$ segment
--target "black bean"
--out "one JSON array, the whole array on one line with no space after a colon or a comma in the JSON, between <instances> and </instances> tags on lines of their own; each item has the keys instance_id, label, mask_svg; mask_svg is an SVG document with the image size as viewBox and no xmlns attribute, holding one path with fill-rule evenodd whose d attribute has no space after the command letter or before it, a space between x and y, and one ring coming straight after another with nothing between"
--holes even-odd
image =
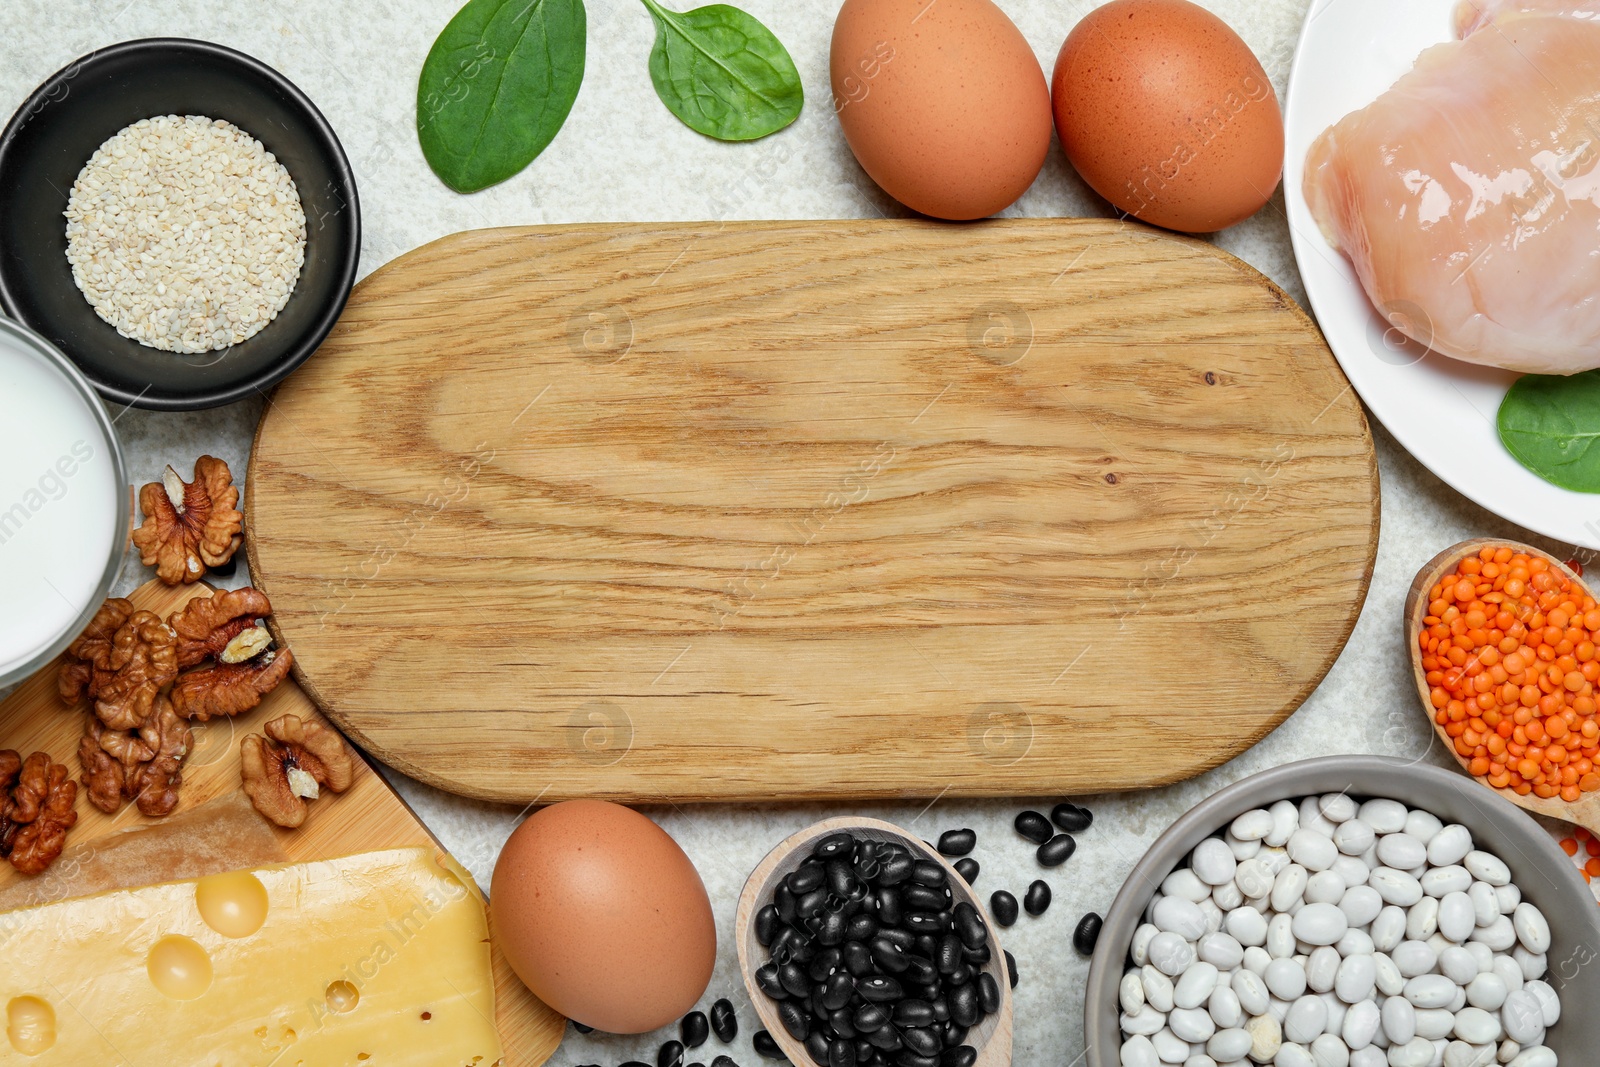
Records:
<instances>
[{"instance_id":1,"label":"black bean","mask_svg":"<svg viewBox=\"0 0 1600 1067\"><path fill-rule=\"evenodd\" d=\"M574 1021L572 1025L577 1032L584 1034L589 1034L594 1032L593 1028Z\"/></svg>"},{"instance_id":2,"label":"black bean","mask_svg":"<svg viewBox=\"0 0 1600 1067\"><path fill-rule=\"evenodd\" d=\"M796 909L797 899L796 895L788 886L786 882L780 882L775 892L773 903L779 918L786 924L793 924L798 921L798 915Z\"/></svg>"},{"instance_id":3,"label":"black bean","mask_svg":"<svg viewBox=\"0 0 1600 1067\"><path fill-rule=\"evenodd\" d=\"M961 1026L952 1020L945 1023L943 1027L942 1040L947 1050L964 1044L969 1031L968 1027Z\"/></svg>"},{"instance_id":4,"label":"black bean","mask_svg":"<svg viewBox=\"0 0 1600 1067\"><path fill-rule=\"evenodd\" d=\"M912 1027L902 1030L901 1037L907 1048L920 1055L927 1056L937 1056L942 1049L942 1042L940 1038L932 1029Z\"/></svg>"},{"instance_id":5,"label":"black bean","mask_svg":"<svg viewBox=\"0 0 1600 1067\"><path fill-rule=\"evenodd\" d=\"M969 983L951 990L949 998L952 1020L959 1025L970 1027L979 1021L983 1013L976 985Z\"/></svg>"},{"instance_id":6,"label":"black bean","mask_svg":"<svg viewBox=\"0 0 1600 1067\"><path fill-rule=\"evenodd\" d=\"M772 1036L766 1029L756 1032L752 1040L755 1051L764 1058L771 1059L786 1059L785 1055Z\"/></svg>"},{"instance_id":7,"label":"black bean","mask_svg":"<svg viewBox=\"0 0 1600 1067\"><path fill-rule=\"evenodd\" d=\"M625 1061L619 1067L648 1067L650 1066L640 1061Z\"/></svg>"},{"instance_id":8,"label":"black bean","mask_svg":"<svg viewBox=\"0 0 1600 1067\"><path fill-rule=\"evenodd\" d=\"M814 1063L821 1067L827 1067L828 1063L829 1038L820 1030L815 1030L805 1039L805 1046L808 1054Z\"/></svg>"},{"instance_id":9,"label":"black bean","mask_svg":"<svg viewBox=\"0 0 1600 1067\"><path fill-rule=\"evenodd\" d=\"M1048 867L1059 866L1072 856L1076 849L1076 841L1071 835L1061 832L1039 847L1036 854L1039 864Z\"/></svg>"},{"instance_id":10,"label":"black bean","mask_svg":"<svg viewBox=\"0 0 1600 1067\"><path fill-rule=\"evenodd\" d=\"M916 935L907 930L901 929L884 929L879 931L878 937L874 940L884 940L907 952L912 951L916 943Z\"/></svg>"},{"instance_id":11,"label":"black bean","mask_svg":"<svg viewBox=\"0 0 1600 1067\"><path fill-rule=\"evenodd\" d=\"M849 920L846 931L846 940L853 941L868 941L876 935L879 925L878 921L870 914L858 914Z\"/></svg>"},{"instance_id":12,"label":"black bean","mask_svg":"<svg viewBox=\"0 0 1600 1067\"><path fill-rule=\"evenodd\" d=\"M828 891L824 888L820 887L798 896L796 906L797 915L803 919L822 913L828 901Z\"/></svg>"},{"instance_id":13,"label":"black bean","mask_svg":"<svg viewBox=\"0 0 1600 1067\"><path fill-rule=\"evenodd\" d=\"M696 1048L704 1044L708 1037L710 1032L707 1016L703 1012L695 1011L684 1016L680 1023L680 1037L685 1047L691 1049Z\"/></svg>"},{"instance_id":14,"label":"black bean","mask_svg":"<svg viewBox=\"0 0 1600 1067\"><path fill-rule=\"evenodd\" d=\"M849 974L840 970L826 980L824 993L822 999L823 1006L831 1012L848 1004L854 993L854 982Z\"/></svg>"},{"instance_id":15,"label":"black bean","mask_svg":"<svg viewBox=\"0 0 1600 1067\"><path fill-rule=\"evenodd\" d=\"M1044 880L1035 880L1030 885L1024 897L1023 905L1028 914L1035 916L1039 916L1045 913L1052 901L1052 892L1050 887Z\"/></svg>"},{"instance_id":16,"label":"black bean","mask_svg":"<svg viewBox=\"0 0 1600 1067\"><path fill-rule=\"evenodd\" d=\"M949 921L949 912L912 912L905 917L904 926L915 934L938 934L947 928Z\"/></svg>"},{"instance_id":17,"label":"black bean","mask_svg":"<svg viewBox=\"0 0 1600 1067\"><path fill-rule=\"evenodd\" d=\"M1019 814L1014 821L1014 827L1020 835L1036 844L1042 844L1050 840L1052 833L1051 822L1038 811L1028 810Z\"/></svg>"},{"instance_id":18,"label":"black bean","mask_svg":"<svg viewBox=\"0 0 1600 1067\"><path fill-rule=\"evenodd\" d=\"M933 1009L935 1019L941 1023L948 1023L950 1019L950 1013L947 997L940 995L932 998L931 1002Z\"/></svg>"},{"instance_id":19,"label":"black bean","mask_svg":"<svg viewBox=\"0 0 1600 1067\"><path fill-rule=\"evenodd\" d=\"M900 983L893 978L886 976L878 975L857 979L856 990L866 1001L879 1003L897 1000L903 995L903 989Z\"/></svg>"},{"instance_id":20,"label":"black bean","mask_svg":"<svg viewBox=\"0 0 1600 1067\"><path fill-rule=\"evenodd\" d=\"M1103 924L1102 916L1090 911L1081 918L1073 933L1073 945L1077 952L1084 956L1092 956Z\"/></svg>"},{"instance_id":21,"label":"black bean","mask_svg":"<svg viewBox=\"0 0 1600 1067\"><path fill-rule=\"evenodd\" d=\"M785 881L793 893L798 897L821 887L825 879L825 870L822 863L809 859L788 876Z\"/></svg>"},{"instance_id":22,"label":"black bean","mask_svg":"<svg viewBox=\"0 0 1600 1067\"><path fill-rule=\"evenodd\" d=\"M955 929L964 946L975 949L986 943L988 934L986 925L976 909L970 903L962 902L956 906L952 917Z\"/></svg>"},{"instance_id":23,"label":"black bean","mask_svg":"<svg viewBox=\"0 0 1600 1067\"><path fill-rule=\"evenodd\" d=\"M987 943L976 949L963 948L963 958L965 962L981 967L992 959L992 953Z\"/></svg>"},{"instance_id":24,"label":"black bean","mask_svg":"<svg viewBox=\"0 0 1600 1067\"><path fill-rule=\"evenodd\" d=\"M949 883L944 866L932 860L916 860L913 864L911 876L912 880L921 885L936 888L944 887Z\"/></svg>"},{"instance_id":25,"label":"black bean","mask_svg":"<svg viewBox=\"0 0 1600 1067\"><path fill-rule=\"evenodd\" d=\"M713 1059L711 1067L740 1067L731 1057L726 1055L719 1055Z\"/></svg>"},{"instance_id":26,"label":"black bean","mask_svg":"<svg viewBox=\"0 0 1600 1067\"><path fill-rule=\"evenodd\" d=\"M808 964L807 973L813 981L824 981L831 974L840 968L842 964L842 950L838 947L829 947L821 950L813 960Z\"/></svg>"},{"instance_id":27,"label":"black bean","mask_svg":"<svg viewBox=\"0 0 1600 1067\"><path fill-rule=\"evenodd\" d=\"M953 971L945 977L946 984L952 986L961 986L970 983L977 972L969 965L963 962Z\"/></svg>"},{"instance_id":28,"label":"black bean","mask_svg":"<svg viewBox=\"0 0 1600 1067\"><path fill-rule=\"evenodd\" d=\"M806 974L797 964L789 963L780 966L778 970L778 980L781 986L794 997L804 998L810 995L810 983Z\"/></svg>"},{"instance_id":29,"label":"black bean","mask_svg":"<svg viewBox=\"0 0 1600 1067\"><path fill-rule=\"evenodd\" d=\"M1009 950L1005 950L1004 955L1006 963L1009 982L1010 987L1014 989L1018 982L1019 976L1015 958Z\"/></svg>"},{"instance_id":30,"label":"black bean","mask_svg":"<svg viewBox=\"0 0 1600 1067\"><path fill-rule=\"evenodd\" d=\"M978 976L976 984L980 1005L986 1014L992 1014L1000 1009L1001 998L998 984L992 974L985 972Z\"/></svg>"},{"instance_id":31,"label":"black bean","mask_svg":"<svg viewBox=\"0 0 1600 1067\"><path fill-rule=\"evenodd\" d=\"M977 1057L977 1050L971 1046L962 1044L946 1050L940 1057L940 1067L973 1067Z\"/></svg>"},{"instance_id":32,"label":"black bean","mask_svg":"<svg viewBox=\"0 0 1600 1067\"><path fill-rule=\"evenodd\" d=\"M796 1041L804 1041L810 1032L810 1017L801 1005L792 1000L778 1003L778 1017L786 1030Z\"/></svg>"},{"instance_id":33,"label":"black bean","mask_svg":"<svg viewBox=\"0 0 1600 1067\"><path fill-rule=\"evenodd\" d=\"M947 933L941 938L934 961L939 972L943 974L948 974L955 970L963 961L962 956L963 946L959 938L954 933Z\"/></svg>"},{"instance_id":34,"label":"black bean","mask_svg":"<svg viewBox=\"0 0 1600 1067\"><path fill-rule=\"evenodd\" d=\"M755 975L756 983L763 993L775 1000L781 1001L788 998L789 993L779 978L779 965L774 962L770 962L757 969Z\"/></svg>"},{"instance_id":35,"label":"black bean","mask_svg":"<svg viewBox=\"0 0 1600 1067\"><path fill-rule=\"evenodd\" d=\"M960 857L965 856L972 852L978 839L975 831L969 828L945 831L938 840L937 851L946 856L953 857Z\"/></svg>"},{"instance_id":36,"label":"black bean","mask_svg":"<svg viewBox=\"0 0 1600 1067\"><path fill-rule=\"evenodd\" d=\"M727 1043L734 1040L738 1032L737 1015L730 1000L724 998L716 1001L712 1006L710 1013L710 1020L713 1031L721 1042Z\"/></svg>"},{"instance_id":37,"label":"black bean","mask_svg":"<svg viewBox=\"0 0 1600 1067\"><path fill-rule=\"evenodd\" d=\"M1018 901L1012 894L1004 890L997 890L992 894L989 901L991 913L998 924L1003 927L1009 927L1015 922L1018 916Z\"/></svg>"},{"instance_id":38,"label":"black bean","mask_svg":"<svg viewBox=\"0 0 1600 1067\"><path fill-rule=\"evenodd\" d=\"M877 1052L871 1044L863 1039L857 1038L853 1043L858 1067L875 1060L877 1056Z\"/></svg>"},{"instance_id":39,"label":"black bean","mask_svg":"<svg viewBox=\"0 0 1600 1067\"><path fill-rule=\"evenodd\" d=\"M853 1015L850 1007L846 1006L828 1012L827 1023L835 1035L849 1039L854 1039L859 1036L853 1024Z\"/></svg>"},{"instance_id":40,"label":"black bean","mask_svg":"<svg viewBox=\"0 0 1600 1067\"><path fill-rule=\"evenodd\" d=\"M669 1040L660 1047L656 1060L657 1067L684 1067L685 1045L677 1040Z\"/></svg>"},{"instance_id":41,"label":"black bean","mask_svg":"<svg viewBox=\"0 0 1600 1067\"><path fill-rule=\"evenodd\" d=\"M849 858L853 855L857 843L853 835L846 832L839 832L827 836L818 841L813 848L812 855L817 858L825 861L836 857Z\"/></svg>"},{"instance_id":42,"label":"black bean","mask_svg":"<svg viewBox=\"0 0 1600 1067\"><path fill-rule=\"evenodd\" d=\"M884 862L877 881L880 886L888 886L902 883L910 879L916 862L909 854L897 853Z\"/></svg>"},{"instance_id":43,"label":"black bean","mask_svg":"<svg viewBox=\"0 0 1600 1067\"><path fill-rule=\"evenodd\" d=\"M1051 820L1060 830L1071 833L1079 833L1089 828L1093 820L1093 813L1088 809L1066 801L1055 806L1051 813Z\"/></svg>"},{"instance_id":44,"label":"black bean","mask_svg":"<svg viewBox=\"0 0 1600 1067\"><path fill-rule=\"evenodd\" d=\"M754 920L754 931L758 942L764 946L770 946L780 926L780 920L775 906L770 904L759 910Z\"/></svg>"},{"instance_id":45,"label":"black bean","mask_svg":"<svg viewBox=\"0 0 1600 1067\"><path fill-rule=\"evenodd\" d=\"M902 974L910 965L908 956L895 945L884 938L880 937L870 943L869 947L872 959L883 971L892 974Z\"/></svg>"},{"instance_id":46,"label":"black bean","mask_svg":"<svg viewBox=\"0 0 1600 1067\"><path fill-rule=\"evenodd\" d=\"M869 1034L878 1030L889 1022L889 1012L883 1007L876 1004L866 1003L856 1009L852 1018L852 1024L857 1031L864 1034Z\"/></svg>"},{"instance_id":47,"label":"black bean","mask_svg":"<svg viewBox=\"0 0 1600 1067\"><path fill-rule=\"evenodd\" d=\"M796 930L793 926L784 926L778 931L769 947L772 958L776 961L791 962L800 943L805 939L805 935Z\"/></svg>"},{"instance_id":48,"label":"black bean","mask_svg":"<svg viewBox=\"0 0 1600 1067\"><path fill-rule=\"evenodd\" d=\"M917 884L912 884L905 887L899 895L906 911L927 911L936 912L944 910L949 905L950 895L946 888L932 888Z\"/></svg>"},{"instance_id":49,"label":"black bean","mask_svg":"<svg viewBox=\"0 0 1600 1067\"><path fill-rule=\"evenodd\" d=\"M906 980L916 985L931 985L937 982L938 974L936 966L928 960L920 956L906 956L908 966L905 975Z\"/></svg>"},{"instance_id":50,"label":"black bean","mask_svg":"<svg viewBox=\"0 0 1600 1067\"><path fill-rule=\"evenodd\" d=\"M923 1056L908 1048L898 1054L895 1062L901 1067L938 1067L938 1058Z\"/></svg>"},{"instance_id":51,"label":"black bean","mask_svg":"<svg viewBox=\"0 0 1600 1067\"><path fill-rule=\"evenodd\" d=\"M857 1060L855 1047L852 1041L841 1038L830 1043L828 1051L827 1067L857 1067Z\"/></svg>"},{"instance_id":52,"label":"black bean","mask_svg":"<svg viewBox=\"0 0 1600 1067\"><path fill-rule=\"evenodd\" d=\"M867 1034L867 1039L876 1049L892 1052L902 1047L902 1043L897 1030L893 1026L885 1025Z\"/></svg>"},{"instance_id":53,"label":"black bean","mask_svg":"<svg viewBox=\"0 0 1600 1067\"><path fill-rule=\"evenodd\" d=\"M894 1007L891 1017L894 1024L901 1027L927 1027L932 1025L935 1021L932 1005L927 1001L911 998L901 999Z\"/></svg>"},{"instance_id":54,"label":"black bean","mask_svg":"<svg viewBox=\"0 0 1600 1067\"><path fill-rule=\"evenodd\" d=\"M843 943L846 939L849 928L850 920L841 912L829 912L824 918L818 933L818 941L825 946L835 946Z\"/></svg>"},{"instance_id":55,"label":"black bean","mask_svg":"<svg viewBox=\"0 0 1600 1067\"><path fill-rule=\"evenodd\" d=\"M969 886L975 883L979 875L980 867L978 862L969 857L957 860L953 865L956 871Z\"/></svg>"},{"instance_id":56,"label":"black bean","mask_svg":"<svg viewBox=\"0 0 1600 1067\"><path fill-rule=\"evenodd\" d=\"M705 1064L697 1061L689 1063L689 1067L705 1067Z\"/></svg>"},{"instance_id":57,"label":"black bean","mask_svg":"<svg viewBox=\"0 0 1600 1067\"><path fill-rule=\"evenodd\" d=\"M874 966L870 951L866 945L859 942L847 942L842 947L843 964L846 971L855 977L870 974Z\"/></svg>"},{"instance_id":58,"label":"black bean","mask_svg":"<svg viewBox=\"0 0 1600 1067\"><path fill-rule=\"evenodd\" d=\"M876 914L878 922L882 925L891 927L900 925L903 920L903 912L901 906L901 898L899 892L893 888L885 886L877 889L875 896L877 904Z\"/></svg>"},{"instance_id":59,"label":"black bean","mask_svg":"<svg viewBox=\"0 0 1600 1067\"><path fill-rule=\"evenodd\" d=\"M842 861L835 861L827 864L826 871L828 888L839 897L849 898L855 894L860 886L860 882L856 877L850 865Z\"/></svg>"}]
</instances>

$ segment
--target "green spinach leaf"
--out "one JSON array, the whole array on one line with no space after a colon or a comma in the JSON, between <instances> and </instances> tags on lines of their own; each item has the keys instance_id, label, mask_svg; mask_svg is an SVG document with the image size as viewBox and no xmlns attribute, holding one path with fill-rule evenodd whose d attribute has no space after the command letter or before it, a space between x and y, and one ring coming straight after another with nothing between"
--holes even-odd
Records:
<instances>
[{"instance_id":1,"label":"green spinach leaf","mask_svg":"<svg viewBox=\"0 0 1600 1067\"><path fill-rule=\"evenodd\" d=\"M469 0L439 35L425 62L419 79L417 125L423 152L433 170L447 185L460 192L475 192L509 178L530 164L556 136L572 109L584 76L586 53L586 13L582 0Z\"/></svg>"},{"instance_id":2,"label":"green spinach leaf","mask_svg":"<svg viewBox=\"0 0 1600 1067\"><path fill-rule=\"evenodd\" d=\"M657 23L657 39L649 61L652 80L663 103L686 125L707 136L726 141L747 141L764 137L788 126L800 115L804 101L803 85L792 58L777 37L752 15L732 6L716 4L681 13L666 10L655 0L642 0Z\"/></svg>"},{"instance_id":3,"label":"green spinach leaf","mask_svg":"<svg viewBox=\"0 0 1600 1067\"><path fill-rule=\"evenodd\" d=\"M1508 392L1499 409L1497 422L1501 441L1516 460L1541 478L1565 489L1588 493L1600 493L1600 371L1589 371L1571 376L1527 375L1518 380Z\"/></svg>"}]
</instances>

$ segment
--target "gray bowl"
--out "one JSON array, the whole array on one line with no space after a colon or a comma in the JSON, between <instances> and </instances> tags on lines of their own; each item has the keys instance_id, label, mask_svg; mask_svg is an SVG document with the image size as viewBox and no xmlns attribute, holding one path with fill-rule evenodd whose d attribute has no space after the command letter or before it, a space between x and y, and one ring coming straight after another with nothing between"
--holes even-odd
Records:
<instances>
[{"instance_id":1,"label":"gray bowl","mask_svg":"<svg viewBox=\"0 0 1600 1067\"><path fill-rule=\"evenodd\" d=\"M1537 905L1550 922L1553 938L1547 980L1563 999L1563 1017L1545 1039L1564 1067L1593 1064L1600 1044L1600 1013L1591 1009L1600 1002L1600 909L1572 862L1541 827L1524 812L1460 773L1383 757L1347 756L1315 759L1273 769L1230 786L1194 808L1162 835L1128 878L1106 918L1089 973L1085 1011L1086 1067L1118 1067L1121 1041L1117 990L1126 966L1131 938L1159 884L1203 841L1246 811L1306 795L1346 792L1355 798L1388 797L1469 827L1478 846L1507 862L1525 899Z\"/></svg>"}]
</instances>

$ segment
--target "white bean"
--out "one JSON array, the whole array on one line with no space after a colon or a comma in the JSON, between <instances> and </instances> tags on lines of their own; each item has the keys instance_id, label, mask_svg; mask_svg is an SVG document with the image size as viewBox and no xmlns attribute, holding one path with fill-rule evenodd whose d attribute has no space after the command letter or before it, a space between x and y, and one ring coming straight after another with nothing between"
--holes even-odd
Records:
<instances>
[{"instance_id":1,"label":"white bean","mask_svg":"<svg viewBox=\"0 0 1600 1067\"><path fill-rule=\"evenodd\" d=\"M1256 809L1238 816L1229 827L1232 835L1242 841L1258 841L1268 836L1274 828L1274 816L1264 809Z\"/></svg>"},{"instance_id":2,"label":"white bean","mask_svg":"<svg viewBox=\"0 0 1600 1067\"><path fill-rule=\"evenodd\" d=\"M1524 991L1532 995L1541 1005L1543 1023L1547 1027L1553 1027L1561 1018L1561 1006L1559 998L1552 986L1541 980L1531 980L1524 986Z\"/></svg>"},{"instance_id":3,"label":"white bean","mask_svg":"<svg viewBox=\"0 0 1600 1067\"><path fill-rule=\"evenodd\" d=\"M1208 934L1199 941L1198 954L1201 960L1211 964L1219 970L1230 971L1239 966L1242 961L1244 948L1237 938L1229 933L1219 931Z\"/></svg>"},{"instance_id":4,"label":"white bean","mask_svg":"<svg viewBox=\"0 0 1600 1067\"><path fill-rule=\"evenodd\" d=\"M1489 853L1476 850L1468 853L1462 863L1474 877L1493 886L1506 886L1510 881L1510 872L1508 866L1497 857Z\"/></svg>"},{"instance_id":5,"label":"white bean","mask_svg":"<svg viewBox=\"0 0 1600 1067\"><path fill-rule=\"evenodd\" d=\"M1306 995L1295 1000L1291 1005L1284 1024L1284 1033L1287 1040L1301 1044L1308 1044L1324 1032L1328 1017L1327 1005L1316 995Z\"/></svg>"},{"instance_id":6,"label":"white bean","mask_svg":"<svg viewBox=\"0 0 1600 1067\"><path fill-rule=\"evenodd\" d=\"M1471 833L1464 825L1452 824L1442 829L1427 846L1427 860L1434 868L1447 867L1460 863L1471 850L1473 843Z\"/></svg>"},{"instance_id":7,"label":"white bean","mask_svg":"<svg viewBox=\"0 0 1600 1067\"><path fill-rule=\"evenodd\" d=\"M1547 953L1551 945L1551 932L1548 922L1538 908L1528 903L1520 903L1515 908L1512 919L1517 938L1528 952L1537 955Z\"/></svg>"},{"instance_id":8,"label":"white bean","mask_svg":"<svg viewBox=\"0 0 1600 1067\"><path fill-rule=\"evenodd\" d=\"M1158 1067L1160 1061L1154 1047L1147 1036L1135 1034L1122 1044L1120 1051L1120 1067Z\"/></svg>"},{"instance_id":9,"label":"white bean","mask_svg":"<svg viewBox=\"0 0 1600 1067\"><path fill-rule=\"evenodd\" d=\"M1376 835L1372 827L1363 820L1357 818L1342 823L1337 827L1333 840L1340 852L1353 857L1358 857L1375 845Z\"/></svg>"},{"instance_id":10,"label":"white bean","mask_svg":"<svg viewBox=\"0 0 1600 1067\"><path fill-rule=\"evenodd\" d=\"M1457 891L1446 894L1440 901L1439 906L1438 925L1440 933L1453 942L1461 943L1467 941L1476 925L1475 914L1471 900L1465 892Z\"/></svg>"},{"instance_id":11,"label":"white bean","mask_svg":"<svg viewBox=\"0 0 1600 1067\"><path fill-rule=\"evenodd\" d=\"M1216 1025L1207 1011L1196 1008L1177 1008L1169 1015L1168 1024L1175 1036L1191 1044L1202 1043L1209 1039L1216 1031Z\"/></svg>"},{"instance_id":12,"label":"white bean","mask_svg":"<svg viewBox=\"0 0 1600 1067\"><path fill-rule=\"evenodd\" d=\"M1349 1005L1373 998L1376 990L1376 964L1373 955L1347 957L1340 965L1334 988L1339 998Z\"/></svg>"}]
</instances>

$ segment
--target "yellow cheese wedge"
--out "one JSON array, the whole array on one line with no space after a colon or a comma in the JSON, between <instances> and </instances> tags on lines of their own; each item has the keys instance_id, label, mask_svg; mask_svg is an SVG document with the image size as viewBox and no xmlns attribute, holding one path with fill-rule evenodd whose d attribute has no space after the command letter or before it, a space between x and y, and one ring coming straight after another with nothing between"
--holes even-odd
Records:
<instances>
[{"instance_id":1,"label":"yellow cheese wedge","mask_svg":"<svg viewBox=\"0 0 1600 1067\"><path fill-rule=\"evenodd\" d=\"M0 1042L0 1064L88 1067L489 1067L500 1060L485 908L460 875L439 867L432 849L407 848L120 891L0 915L0 1003L5 1009L6 1039Z\"/></svg>"}]
</instances>

